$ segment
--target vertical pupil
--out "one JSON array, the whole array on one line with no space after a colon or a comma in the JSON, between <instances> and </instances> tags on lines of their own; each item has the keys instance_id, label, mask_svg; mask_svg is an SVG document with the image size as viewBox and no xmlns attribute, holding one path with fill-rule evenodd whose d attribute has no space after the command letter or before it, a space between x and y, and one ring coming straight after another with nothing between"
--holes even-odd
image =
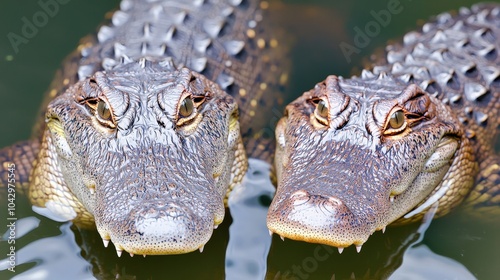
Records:
<instances>
[{"instance_id":1,"label":"vertical pupil","mask_svg":"<svg viewBox=\"0 0 500 280\"><path fill-rule=\"evenodd\" d=\"M110 112L107 103L103 101L99 101L98 104L97 110L99 115L102 119L109 119L110 115Z\"/></svg>"},{"instance_id":2,"label":"vertical pupil","mask_svg":"<svg viewBox=\"0 0 500 280\"><path fill-rule=\"evenodd\" d=\"M404 113L400 110L393 113L393 115L391 117L390 124L392 128L399 128L403 125L404 121Z\"/></svg>"},{"instance_id":3,"label":"vertical pupil","mask_svg":"<svg viewBox=\"0 0 500 280\"><path fill-rule=\"evenodd\" d=\"M319 101L319 102L317 106L317 109L320 116L326 118L328 115L328 111L324 100L323 100Z\"/></svg>"},{"instance_id":4,"label":"vertical pupil","mask_svg":"<svg viewBox=\"0 0 500 280\"><path fill-rule=\"evenodd\" d=\"M183 100L180 107L180 115L184 117L187 117L192 114L193 110L193 101L188 97Z\"/></svg>"}]
</instances>

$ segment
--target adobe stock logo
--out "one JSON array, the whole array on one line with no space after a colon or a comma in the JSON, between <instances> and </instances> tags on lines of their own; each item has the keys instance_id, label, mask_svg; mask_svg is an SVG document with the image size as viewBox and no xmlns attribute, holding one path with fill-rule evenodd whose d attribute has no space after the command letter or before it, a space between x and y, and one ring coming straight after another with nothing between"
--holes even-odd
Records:
<instances>
[{"instance_id":1,"label":"adobe stock logo","mask_svg":"<svg viewBox=\"0 0 500 280\"><path fill-rule=\"evenodd\" d=\"M373 10L369 12L373 19L365 24L364 29L362 29L358 26L354 27L355 34L353 40L354 45L348 43L343 41L339 45L340 48L347 62L350 63L351 61L351 56L354 54L359 54L363 48L367 47L370 43L373 38L379 35L383 27L387 27L390 23L393 16L398 14L402 12L403 8L401 4L400 0L389 0L387 3L386 9L383 9L377 12Z\"/></svg>"},{"instance_id":2,"label":"adobe stock logo","mask_svg":"<svg viewBox=\"0 0 500 280\"><path fill-rule=\"evenodd\" d=\"M26 17L22 17L21 20L23 24L21 28L21 33L19 34L12 32L8 32L7 36L12 48L16 54L19 52L19 48L21 44L25 44L29 43L29 40L35 37L38 33L39 29L47 25L49 21L49 18L52 18L58 14L61 5L67 4L71 0L39 0L38 4L41 9L35 12L30 19Z\"/></svg>"}]
</instances>

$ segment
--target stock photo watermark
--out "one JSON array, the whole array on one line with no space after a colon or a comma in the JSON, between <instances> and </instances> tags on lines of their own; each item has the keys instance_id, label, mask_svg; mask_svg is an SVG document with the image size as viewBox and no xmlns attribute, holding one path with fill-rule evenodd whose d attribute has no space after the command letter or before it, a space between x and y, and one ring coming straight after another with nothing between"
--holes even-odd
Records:
<instances>
[{"instance_id":1,"label":"stock photo watermark","mask_svg":"<svg viewBox=\"0 0 500 280\"><path fill-rule=\"evenodd\" d=\"M8 263L8 270L15 273L16 261L16 223L17 219L16 214L16 188L15 186L16 182L15 169L16 167L14 163L5 163L8 171L7 198L7 210L8 214L6 224L7 228L7 232L4 237L8 244L8 251L7 255Z\"/></svg>"},{"instance_id":2,"label":"stock photo watermark","mask_svg":"<svg viewBox=\"0 0 500 280\"><path fill-rule=\"evenodd\" d=\"M371 43L372 39L379 35L383 28L387 27L390 23L394 15L400 14L404 8L400 0L389 0L387 3L386 8L378 11L372 10L370 12L371 20L365 23L363 27L355 26L354 29L355 34L351 43L346 42L344 41L339 44L339 46L347 62L350 63L352 54L359 54L363 48L366 48ZM409 2L412 0L405 0Z\"/></svg>"},{"instance_id":3,"label":"stock photo watermark","mask_svg":"<svg viewBox=\"0 0 500 280\"><path fill-rule=\"evenodd\" d=\"M54 17L58 14L61 5L64 5L70 2L70 0L40 0L37 2L40 9L37 11L29 18L25 16L21 18L22 26L20 32L16 33L14 32L10 32L7 34L7 38L15 54L19 53L19 49L22 44L28 44L30 39L32 39L38 34L39 30L47 25L49 21L49 19Z\"/></svg>"},{"instance_id":4,"label":"stock photo watermark","mask_svg":"<svg viewBox=\"0 0 500 280\"><path fill-rule=\"evenodd\" d=\"M304 258L300 264L294 264L291 268L280 275L279 279L287 280L298 279L309 279L310 275L316 271L320 263L327 260L333 253L337 251L336 249L327 245L317 245L314 250L312 256Z\"/></svg>"}]
</instances>

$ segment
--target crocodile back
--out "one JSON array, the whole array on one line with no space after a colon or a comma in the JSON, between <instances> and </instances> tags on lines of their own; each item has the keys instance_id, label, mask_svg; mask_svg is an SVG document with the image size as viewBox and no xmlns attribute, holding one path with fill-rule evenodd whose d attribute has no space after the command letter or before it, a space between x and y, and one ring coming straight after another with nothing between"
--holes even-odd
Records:
<instances>
[{"instance_id":1,"label":"crocodile back","mask_svg":"<svg viewBox=\"0 0 500 280\"><path fill-rule=\"evenodd\" d=\"M279 83L281 77L286 75L282 73L284 52L278 47L278 41L268 21L264 20L268 4L257 1L225 0L155 1L145 0L122 0L119 10L110 15L109 22L101 27L97 33L83 39L75 52L67 58L50 87L48 97L41 110L44 111L47 103L76 82L92 75L97 71L110 70L122 64L146 58L153 61L169 61L177 68L185 67L202 74L218 84L238 101L240 112L240 127L245 140L259 134L265 127L268 121L258 115L256 109L269 111L281 101L277 96L282 87ZM249 150L250 155L259 153L253 145ZM35 131L36 135L40 135L42 124Z\"/></svg>"},{"instance_id":2,"label":"crocodile back","mask_svg":"<svg viewBox=\"0 0 500 280\"><path fill-rule=\"evenodd\" d=\"M492 154L493 143L498 135L500 100L500 58L499 54L500 46L500 4L482 4L474 6L470 9L462 8L457 16L453 16L449 13L444 13L437 16L435 20L424 25L421 32L411 32L405 35L402 44L391 45L386 48L387 55L381 65L373 67L373 72L365 71L361 76L372 79L374 75L384 76L387 72L405 83L416 83L450 107L455 112L465 128L467 136L471 139L475 147L477 160L481 163L484 159Z\"/></svg>"}]
</instances>

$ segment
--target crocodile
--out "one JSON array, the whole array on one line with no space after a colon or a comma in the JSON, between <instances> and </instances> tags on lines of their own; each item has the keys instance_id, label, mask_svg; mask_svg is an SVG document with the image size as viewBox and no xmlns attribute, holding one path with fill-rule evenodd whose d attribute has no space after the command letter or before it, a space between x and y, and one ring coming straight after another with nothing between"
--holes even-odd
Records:
<instances>
[{"instance_id":1,"label":"crocodile","mask_svg":"<svg viewBox=\"0 0 500 280\"><path fill-rule=\"evenodd\" d=\"M56 74L42 107L41 120L36 126L33 138L0 150L0 186L6 186L11 175L15 175L19 191L24 190L33 205L46 208L81 227L96 227L106 247L111 240L119 256L124 252L143 255L180 254L203 249L217 226L223 221L227 196L234 186L240 183L247 168L247 155L264 159L266 143L257 143L254 139L267 120L254 117L256 106L270 109L278 100L274 94L282 87L278 82L283 73L279 64L278 42L263 20L269 2L233 0L151 1L147 0L122 0L119 7L96 34L85 37Z\"/></svg>"},{"instance_id":2,"label":"crocodile","mask_svg":"<svg viewBox=\"0 0 500 280\"><path fill-rule=\"evenodd\" d=\"M289 239L336 246L341 254L345 247L355 245L357 252L375 231L385 231L386 226L418 221L430 207L438 205L436 217L443 216L459 205L477 214L498 216L500 189L500 159L494 148L498 136L500 121L500 4L478 4L469 8L462 8L456 13L443 13L422 26L421 30L407 33L400 42L387 46L383 57L375 58L372 64L359 75L347 78L331 75L288 105L275 130L277 146L275 161L277 191L268 211L267 223L269 230Z\"/></svg>"}]
</instances>

